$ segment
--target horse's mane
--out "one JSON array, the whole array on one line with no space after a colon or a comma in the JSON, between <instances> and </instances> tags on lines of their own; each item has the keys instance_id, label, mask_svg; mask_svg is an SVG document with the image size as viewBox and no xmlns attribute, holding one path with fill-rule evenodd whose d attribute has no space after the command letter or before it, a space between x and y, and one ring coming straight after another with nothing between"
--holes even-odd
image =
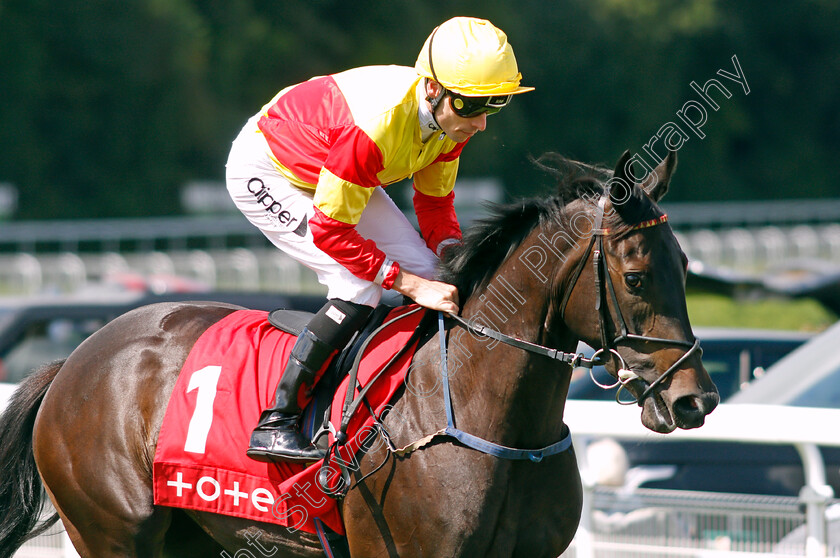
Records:
<instances>
[{"instance_id":1,"label":"horse's mane","mask_svg":"<svg viewBox=\"0 0 840 558\"><path fill-rule=\"evenodd\" d=\"M441 280L457 286L461 304L474 292L486 284L503 262L525 239L535 228L553 221L564 226L563 209L577 199L596 199L603 192L604 182L612 176L611 170L574 161L550 152L534 161L537 166L558 180L557 194L546 198L532 198L520 200L509 204L488 204L489 216L476 221L463 234L462 244L448 249L444 252L445 258L441 265L439 276ZM614 214L612 219L621 220Z\"/></svg>"}]
</instances>

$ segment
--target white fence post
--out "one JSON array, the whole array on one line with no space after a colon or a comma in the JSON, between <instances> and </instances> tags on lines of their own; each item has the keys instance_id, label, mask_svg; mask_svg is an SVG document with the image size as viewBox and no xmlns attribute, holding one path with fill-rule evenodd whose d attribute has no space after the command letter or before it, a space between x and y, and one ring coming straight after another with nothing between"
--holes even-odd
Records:
<instances>
[{"instance_id":1,"label":"white fence post","mask_svg":"<svg viewBox=\"0 0 840 558\"><path fill-rule=\"evenodd\" d=\"M807 529L806 546L806 554L808 558L817 557L822 558L828 556L826 513L827 504L833 498L834 494L832 487L826 484L824 462L817 446L813 444L797 444L795 446L803 462L806 485L802 487L799 497L806 506Z\"/></svg>"}]
</instances>

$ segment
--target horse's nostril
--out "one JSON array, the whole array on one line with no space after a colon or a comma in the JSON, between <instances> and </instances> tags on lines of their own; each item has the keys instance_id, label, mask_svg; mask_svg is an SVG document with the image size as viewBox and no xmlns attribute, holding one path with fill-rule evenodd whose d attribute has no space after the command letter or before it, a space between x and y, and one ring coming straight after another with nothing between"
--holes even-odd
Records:
<instances>
[{"instance_id":1,"label":"horse's nostril","mask_svg":"<svg viewBox=\"0 0 840 558\"><path fill-rule=\"evenodd\" d=\"M686 396L678 399L674 405L675 410L681 414L689 413L695 413L700 412L700 407L702 404L695 396Z\"/></svg>"},{"instance_id":2,"label":"horse's nostril","mask_svg":"<svg viewBox=\"0 0 840 558\"><path fill-rule=\"evenodd\" d=\"M717 393L707 393L703 395L688 395L681 397L675 401L672 407L675 421L680 428L695 428L704 425L706 415L712 412L718 403L719 399Z\"/></svg>"},{"instance_id":3,"label":"horse's nostril","mask_svg":"<svg viewBox=\"0 0 840 558\"><path fill-rule=\"evenodd\" d=\"M701 397L695 396L683 396L676 400L673 405L673 409L676 420L683 428L690 428L699 426L703 424L704 418L707 413L705 402Z\"/></svg>"}]
</instances>

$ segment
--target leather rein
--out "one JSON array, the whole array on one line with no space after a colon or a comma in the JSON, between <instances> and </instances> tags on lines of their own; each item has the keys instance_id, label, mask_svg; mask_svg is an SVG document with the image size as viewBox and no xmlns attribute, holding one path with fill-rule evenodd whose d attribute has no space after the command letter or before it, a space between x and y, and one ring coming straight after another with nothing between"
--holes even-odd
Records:
<instances>
[{"instance_id":1,"label":"leather rein","mask_svg":"<svg viewBox=\"0 0 840 558\"><path fill-rule=\"evenodd\" d=\"M566 451L571 447L571 434L564 424L565 435L555 443L539 449L527 449L507 447L475 436L456 428L450 391L445 318L451 319L458 325L475 334L493 339L519 349L565 363L573 367L581 366L589 369L592 376L592 367L606 364L612 356L617 358L620 365L614 385L602 385L592 378L596 385L608 389L619 386L615 399L621 404L642 404L654 389L672 375L694 352L701 351L698 340L688 341L669 339L630 333L618 302L615 289L607 265L603 239L614 232L602 227L609 190L605 189L599 201L590 241L583 256L574 269L570 284L561 302L560 313L563 318L572 293L591 254L593 262L596 292L595 308L599 316L601 347L588 359L581 353L568 353L518 338L472 322L457 315L438 313L438 329L447 426L402 448L395 448L382 420L369 408L391 454L403 457L425 446L440 436L450 437L475 450L504 459L540 461L545 457ZM630 401L621 401L620 394L633 380L645 381L635 372L627 368L626 363L618 351L618 346L625 341L639 341L687 348L686 352L637 397ZM331 453L346 441L346 423L364 397L365 389L353 404L345 403L342 426L337 432L331 429L336 436L336 442L332 445L324 464L329 465ZM604 303L604 289L608 294L617 313L618 333L611 341L607 334L607 325L612 320L608 305ZM343 479L343 488L326 492L333 497L342 498L351 487L349 473L341 460L337 460ZM657 218L635 224L629 230L637 230L667 223L667 216L663 214ZM380 469L384 463L358 480L356 485ZM318 483L327 490L328 481L319 474Z\"/></svg>"},{"instance_id":2,"label":"leather rein","mask_svg":"<svg viewBox=\"0 0 840 558\"><path fill-rule=\"evenodd\" d=\"M569 288L565 292L560 308L560 316L565 319L566 307L591 254L595 273L595 309L598 313L601 347L588 359L581 353L567 353L502 333L482 325L475 324L454 314L447 315L458 325L476 334L491 338L516 348L566 363L573 367L582 366L588 368L594 383L603 389L619 388L616 394L616 401L623 405L642 404L655 388L673 375L691 355L698 351L702 352L699 340L687 341L630 333L620 306L606 260L606 252L604 248L604 238L615 232L603 227L604 215L610 189L605 189L598 202L598 207L589 243L582 257L573 271ZM621 389L626 389L630 383L637 380L644 382L640 375L629 368L618 350L618 346L625 341L639 341L687 348L686 352L654 381L649 384L639 396L629 401L620 400ZM606 364L613 355L620 364L615 384L603 385L597 381L592 373L592 367ZM618 316L618 333L611 341L607 334L607 324L612 321L608 304L604 304L605 288ZM442 356L444 371L444 385L447 409L447 418L451 418L451 403L448 397L448 376L446 372L445 342L441 333ZM637 230L660 225L668 221L668 216L664 214L656 218L633 225L629 230ZM544 452L563 442L562 440L553 446L534 451L528 458L534 459L548 454ZM455 428L449 420L449 429Z\"/></svg>"}]
</instances>

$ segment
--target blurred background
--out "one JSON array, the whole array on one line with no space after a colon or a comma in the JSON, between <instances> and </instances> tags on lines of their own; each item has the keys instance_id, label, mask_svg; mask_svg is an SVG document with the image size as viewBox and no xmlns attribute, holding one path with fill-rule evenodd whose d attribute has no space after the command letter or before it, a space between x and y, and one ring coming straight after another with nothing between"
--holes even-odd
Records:
<instances>
[{"instance_id":1,"label":"blurred background","mask_svg":"<svg viewBox=\"0 0 840 558\"><path fill-rule=\"evenodd\" d=\"M721 110L709 113L702 141L692 134L681 151L680 179L668 201L710 201L832 197L837 190L835 159L840 143L840 5L830 0L787 2L692 0L557 0L410 2L255 0L109 0L89 1L5 0L0 3L0 179L18 189L18 205L9 216L21 219L182 215L181 191L189 181L222 181L229 146L242 124L281 88L317 75L369 64L413 64L422 43L434 26L455 14L489 18L508 34L526 82L537 90L516 100L464 154L461 175L499 177L510 195L531 195L546 186L527 159L553 150L583 161L613 163L625 148L638 153L660 127L671 120L686 101L699 99L690 86L715 77L731 89L732 98L717 97ZM733 73L732 56L736 54L750 88L749 96L733 82L715 75L720 68Z\"/></svg>"},{"instance_id":2,"label":"blurred background","mask_svg":"<svg viewBox=\"0 0 840 558\"><path fill-rule=\"evenodd\" d=\"M309 274L275 254L232 207L222 186L228 149L242 124L281 88L317 75L369 64L413 65L419 48L434 26L456 14L489 18L510 36L526 84L537 87L493 119L462 156L458 202L464 224L482 212L482 202L551 193L552 183L531 161L550 150L578 160L611 166L626 148L650 165L663 154L666 137L679 151L679 168L664 207L694 263L689 287L707 298L690 298L691 313L704 323L747 319L770 327L766 316L793 315L779 327L822 329L834 320L838 307L834 289L840 257L840 201L835 164L840 135L840 2L825 0L789 2L694 0L433 1L227 0L105 0L93 1L0 0L0 293L67 292L110 277L136 288L176 289L215 288L319 291ZM734 310L729 301L768 299L796 300L782 312L772 304L755 318ZM409 208L409 183L388 188L398 205ZM715 78L729 96L707 83ZM681 116L702 123L693 130ZM743 76L740 84L722 73Z\"/></svg>"}]
</instances>

